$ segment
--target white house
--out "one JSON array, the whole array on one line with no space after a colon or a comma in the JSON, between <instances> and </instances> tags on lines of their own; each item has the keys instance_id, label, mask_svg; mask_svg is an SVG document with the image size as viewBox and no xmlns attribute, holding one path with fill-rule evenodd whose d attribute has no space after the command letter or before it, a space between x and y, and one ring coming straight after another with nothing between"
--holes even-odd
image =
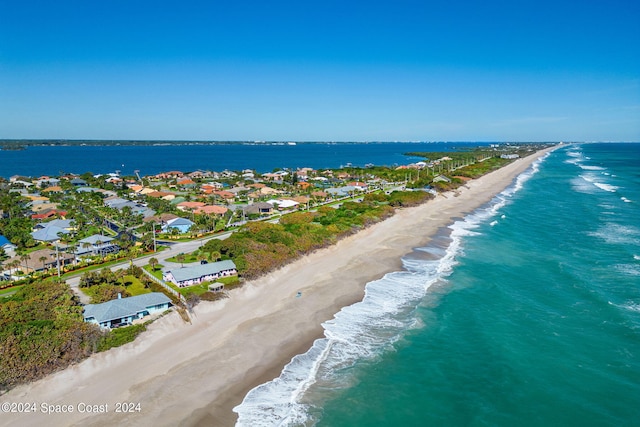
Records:
<instances>
[{"instance_id":1,"label":"white house","mask_svg":"<svg viewBox=\"0 0 640 427\"><path fill-rule=\"evenodd\" d=\"M221 277L226 277L236 275L237 271L236 265L230 260L226 260L217 262L205 264L198 264L194 266L180 268L167 271L163 273L163 279L174 283L180 287L185 287L203 283L201 282L212 281Z\"/></svg>"}]
</instances>

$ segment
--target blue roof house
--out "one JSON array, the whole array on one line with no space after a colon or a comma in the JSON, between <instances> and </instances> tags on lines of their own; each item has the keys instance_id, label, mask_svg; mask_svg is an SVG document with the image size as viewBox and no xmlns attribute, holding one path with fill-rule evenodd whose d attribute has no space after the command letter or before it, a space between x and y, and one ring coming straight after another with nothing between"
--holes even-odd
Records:
<instances>
[{"instance_id":1,"label":"blue roof house","mask_svg":"<svg viewBox=\"0 0 640 427\"><path fill-rule=\"evenodd\" d=\"M174 228L180 233L184 233L188 232L191 227L196 224L194 222L186 218L179 217L168 221L161 229L165 232L171 232Z\"/></svg>"},{"instance_id":2,"label":"blue roof house","mask_svg":"<svg viewBox=\"0 0 640 427\"><path fill-rule=\"evenodd\" d=\"M17 249L17 246L9 241L4 235L0 235L0 248L4 249L7 254L8 255Z\"/></svg>"},{"instance_id":3,"label":"blue roof house","mask_svg":"<svg viewBox=\"0 0 640 427\"><path fill-rule=\"evenodd\" d=\"M171 301L165 294L158 292L154 292L126 298L120 298L99 304L89 304L84 307L84 318L85 322L97 324L101 327L108 329L131 324L135 320L143 318L143 317L167 310L171 306Z\"/></svg>"}]
</instances>

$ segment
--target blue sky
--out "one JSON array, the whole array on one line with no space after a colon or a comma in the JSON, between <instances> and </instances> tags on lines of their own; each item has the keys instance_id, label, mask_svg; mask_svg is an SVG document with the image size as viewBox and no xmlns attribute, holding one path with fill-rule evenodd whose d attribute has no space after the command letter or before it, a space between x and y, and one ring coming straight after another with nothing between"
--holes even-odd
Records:
<instances>
[{"instance_id":1,"label":"blue sky","mask_svg":"<svg viewBox=\"0 0 640 427\"><path fill-rule=\"evenodd\" d=\"M640 1L589 1L387 1L365 2L332 1L186 1L176 2L121 0L102 1L0 1L0 138L358 141L463 141L640 141Z\"/></svg>"}]
</instances>

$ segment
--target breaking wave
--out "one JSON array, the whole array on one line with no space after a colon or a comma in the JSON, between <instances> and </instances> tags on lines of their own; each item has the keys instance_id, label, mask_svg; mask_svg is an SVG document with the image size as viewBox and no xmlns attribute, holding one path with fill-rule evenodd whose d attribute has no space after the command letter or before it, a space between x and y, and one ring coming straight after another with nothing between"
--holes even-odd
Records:
<instances>
[{"instance_id":1,"label":"breaking wave","mask_svg":"<svg viewBox=\"0 0 640 427\"><path fill-rule=\"evenodd\" d=\"M445 281L457 263L456 256L460 254L464 237L478 233L473 230L496 215L515 193L521 189L525 181L538 172L540 164L548 154L532 164L528 170L518 176L514 184L495 197L489 204L451 225L448 246L444 249L417 248L436 256L433 260L414 259L410 257L403 258L404 271L388 273L382 278L367 284L364 299L360 302L342 309L333 319L322 324L325 338L318 339L306 353L296 356L284 368L280 376L251 390L234 410L238 415L237 426L267 426L314 425L321 416L317 403L331 396L332 391L346 388L355 380L352 368L357 362L373 362L396 342L403 337L407 330L421 326L415 311L431 286L441 281Z\"/></svg>"}]
</instances>

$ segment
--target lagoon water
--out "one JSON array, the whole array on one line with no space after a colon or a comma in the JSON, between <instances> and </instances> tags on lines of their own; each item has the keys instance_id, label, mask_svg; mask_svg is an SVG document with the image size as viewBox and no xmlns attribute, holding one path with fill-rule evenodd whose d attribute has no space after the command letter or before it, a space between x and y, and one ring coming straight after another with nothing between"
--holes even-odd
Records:
<instances>
[{"instance_id":1,"label":"lagoon water","mask_svg":"<svg viewBox=\"0 0 640 427\"><path fill-rule=\"evenodd\" d=\"M238 408L238 425L385 426L640 426L640 144L580 144L561 147L536 164L492 202L449 227L426 246L403 258L405 269L368 284L364 301L346 308L324 325L325 335L306 354L295 357L278 379L252 390Z\"/></svg>"},{"instance_id":2,"label":"lagoon water","mask_svg":"<svg viewBox=\"0 0 640 427\"><path fill-rule=\"evenodd\" d=\"M210 170L215 171L253 169L263 174L277 168L296 168L301 167L324 168L338 168L349 163L361 167L369 163L389 166L406 164L423 158L405 156L407 152L441 151L446 152L489 144L464 142L450 143L437 142L431 143L393 143L389 142L363 143L300 143L293 145L282 143L227 143L150 142L145 145L69 145L56 146L46 145L29 146L23 150L0 150L0 176L7 178L14 175L31 176L92 173L101 174L117 171L125 175L133 175L136 169L142 175L150 175L173 170L188 172L199 170Z\"/></svg>"}]
</instances>

